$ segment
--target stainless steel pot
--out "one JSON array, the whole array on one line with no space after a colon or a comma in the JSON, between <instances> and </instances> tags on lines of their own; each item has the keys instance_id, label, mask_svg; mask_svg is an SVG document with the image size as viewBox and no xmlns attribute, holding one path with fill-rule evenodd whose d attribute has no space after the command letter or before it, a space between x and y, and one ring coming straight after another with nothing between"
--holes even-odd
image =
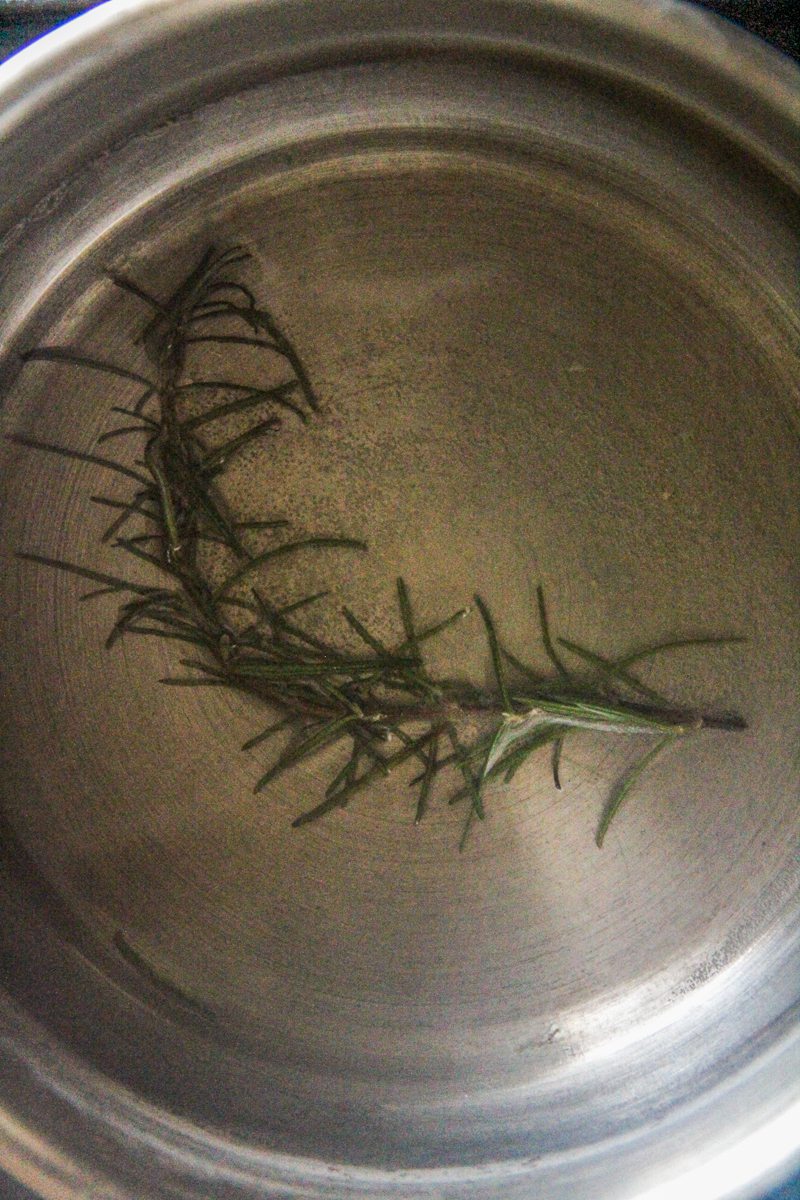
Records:
<instances>
[{"instance_id":1,"label":"stainless steel pot","mask_svg":"<svg viewBox=\"0 0 800 1200\"><path fill-rule=\"evenodd\" d=\"M100 349L131 363L138 310L107 281L115 267L165 295L208 241L244 240L256 255L254 279L299 343L325 404L318 431L282 442L276 460L249 460L239 493L370 536L377 548L360 574L334 576L336 594L377 606L399 566L431 611L482 587L517 645L532 641L531 580L545 579L559 625L602 650L684 632L743 632L748 646L672 657L659 681L688 702L737 707L749 720L746 734L700 741L649 776L600 854L591 840L599 806L620 759L601 743L575 745L563 798L537 768L491 800L489 820L462 856L446 804L415 829L401 784L300 833L287 820L322 776L311 769L262 799L249 795L256 765L235 752L256 717L218 694L169 704L154 682L164 664L155 648L102 652L109 609L82 606L70 581L13 561L19 545L94 561L97 528L83 498L97 479L7 447L3 482L3 815L0 941L0 1162L43 1197L392 1197L602 1200L748 1197L800 1157L798 689L798 228L800 93L796 68L735 29L680 4L588 1L110 0L0 67L0 340L7 425L89 446L110 404L107 381L19 364L17 351L42 341ZM484 668L478 639L450 652L475 672Z\"/></svg>"}]
</instances>

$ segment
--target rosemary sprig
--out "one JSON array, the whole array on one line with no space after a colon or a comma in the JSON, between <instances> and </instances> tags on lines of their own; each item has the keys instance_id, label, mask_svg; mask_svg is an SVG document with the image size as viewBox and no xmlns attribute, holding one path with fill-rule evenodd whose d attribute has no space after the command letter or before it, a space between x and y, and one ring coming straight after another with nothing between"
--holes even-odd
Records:
<instances>
[{"instance_id":1,"label":"rosemary sprig","mask_svg":"<svg viewBox=\"0 0 800 1200\"><path fill-rule=\"evenodd\" d=\"M537 752L549 746L554 786L561 789L561 755L565 740L584 731L658 739L611 789L595 839L600 847L614 818L651 761L666 747L703 729L732 730L744 727L739 717L687 713L641 680L631 668L659 654L742 641L736 637L673 638L613 659L552 634L542 586L536 592L542 649L555 675L544 677L504 646L488 604L477 595L474 602L484 628L496 689L480 688L465 680L434 678L424 658L430 643L469 615L465 608L423 627L417 623L407 582L396 580L399 638L389 644L347 606L341 616L360 646L355 653L324 639L304 622L310 607L328 595L322 591L280 603L262 585L277 559L318 550L366 551L362 539L310 532L292 536L284 518L244 519L229 511L218 486L233 457L256 440L277 431L286 413L306 423L320 405L300 355L271 314L235 275L249 257L240 245L220 252L211 247L168 297L159 299L134 281L115 274L111 280L148 310L136 337L151 365L147 375L68 348L49 346L28 351L23 360L89 370L108 376L118 389L135 385L138 394L132 403L115 394L108 408L125 421L104 433L98 442L141 443L135 466L88 451L15 434L18 444L108 470L134 487L129 496L92 495L91 501L117 513L101 538L110 551L127 555L159 579L153 585L32 551L19 557L99 584L80 598L122 597L106 642L108 647L129 636L159 637L192 646L196 657L178 660L184 671L161 680L172 687L227 687L261 703L272 716L242 747L254 752L282 732L289 742L269 760L254 786L257 792L313 757L345 742L348 754L333 771L320 802L294 820L295 827L313 823L413 760L418 766L409 786L416 791L415 823L424 819L439 779L450 778L445 794L450 804L468 801L461 848L475 822L485 819L487 787L512 780ZM261 388L226 376L199 380L190 370L195 352L205 347L244 347L286 367L290 378ZM205 574L199 549L212 541L224 556L220 577ZM241 431L207 444L204 439L222 419L249 422ZM570 672L558 645L590 669L589 677ZM272 541L266 549L250 544L266 532Z\"/></svg>"}]
</instances>

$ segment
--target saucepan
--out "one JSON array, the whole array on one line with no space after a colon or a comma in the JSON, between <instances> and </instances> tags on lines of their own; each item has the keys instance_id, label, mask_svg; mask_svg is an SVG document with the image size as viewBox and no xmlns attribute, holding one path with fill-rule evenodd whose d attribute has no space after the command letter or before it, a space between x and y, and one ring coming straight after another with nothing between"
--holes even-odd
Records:
<instances>
[{"instance_id":1,"label":"saucepan","mask_svg":"<svg viewBox=\"0 0 800 1200\"><path fill-rule=\"evenodd\" d=\"M663 0L110 0L24 51L0 69L0 338L3 414L0 924L0 1162L41 1197L597 1200L752 1197L800 1158L800 578L800 294L800 76L790 61L694 7ZM107 636L122 599L112 577L123 551L139 548L138 571L188 562L182 542L102 538L129 485L151 470L149 499L170 511L148 435L144 379L169 392L178 362L167 319L212 265L221 288L199 313L209 329L228 301L245 323L207 347L219 397L259 338L306 400L303 423L288 406L230 464L230 510L292 524L249 529L283 613L302 595L328 593L293 617L322 644L372 629L358 663L394 641L406 648L392 668L401 691L420 662L409 604L425 624L468 609L442 636L416 689L448 725L433 677L468 679L475 699L501 675L549 680L547 720L577 711L553 692L591 679L604 696L638 687L635 730L584 704L554 766L549 748L488 785L466 839L461 799L437 781L421 807L408 761L310 823L292 823L328 793L338 761L328 745L253 791L271 762L258 691L161 685L198 651L159 637ZM649 761L656 696L687 714L680 740ZM356 694L329 688L318 703L349 705L342 720L379 764ZM517 682L499 696L505 738L531 737ZM134 432L99 446L113 408L131 409ZM463 766L469 813L494 759ZM305 551L267 562L262 548L290 535ZM273 657L286 653L286 627L272 616ZM55 560L102 576L92 586ZM304 642L321 677L326 653Z\"/></svg>"}]
</instances>

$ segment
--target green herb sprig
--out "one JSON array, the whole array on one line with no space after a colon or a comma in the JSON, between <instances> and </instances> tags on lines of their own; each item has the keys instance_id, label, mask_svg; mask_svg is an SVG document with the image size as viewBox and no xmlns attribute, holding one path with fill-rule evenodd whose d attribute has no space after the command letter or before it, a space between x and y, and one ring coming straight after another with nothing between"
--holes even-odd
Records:
<instances>
[{"instance_id":1,"label":"green herb sprig","mask_svg":"<svg viewBox=\"0 0 800 1200\"><path fill-rule=\"evenodd\" d=\"M242 749L252 750L283 734L287 740L255 783L255 792L324 749L343 744L346 755L334 771L318 804L293 820L298 827L322 818L409 762L417 765L410 783L416 822L423 821L440 780L450 778L446 794L450 805L466 805L461 848L475 820L484 820L487 788L498 780L508 782L533 755L548 747L555 788L562 788L562 749L567 738L586 730L654 742L611 789L595 835L598 846L647 765L676 741L703 730L739 730L745 725L736 715L701 715L680 709L640 679L632 668L665 652L740 643L739 636L670 639L614 660L565 638L552 638L542 587L536 591L542 644L554 674L545 678L504 646L487 603L477 595L473 603L483 623L497 690L460 680L435 678L424 659L430 643L470 614L465 607L428 626L418 624L407 583L397 579L398 638L387 645L348 607L341 617L363 648L355 653L321 638L308 623L307 612L328 594L322 591L279 605L262 588L263 573L279 558L320 551L365 552L362 539L323 534L293 538L283 518L241 521L229 509L219 485L231 462L249 445L275 435L286 418L307 423L320 404L297 350L236 272L250 257L240 245L220 252L210 248L187 278L164 300L124 277L110 278L150 310L136 338L150 363L146 375L65 347L47 346L28 351L24 359L101 372L139 392L129 404L109 407L124 419L97 440L139 439L143 451L136 465L19 434L12 439L28 448L90 463L131 486L127 495L93 495L90 500L114 514L101 539L159 574L153 585L26 550L20 558L75 575L95 585L81 599L118 595L120 604L105 645L134 636L160 637L183 645L179 671L160 681L170 687L226 687L260 701L269 717ZM231 379L196 379L188 370L197 348L247 346L284 367L289 378L260 388ZM214 426L232 415L249 421L242 432L220 441ZM204 566L203 547L212 542L226 564L219 579ZM563 651L579 660L589 673L579 675L567 666Z\"/></svg>"}]
</instances>

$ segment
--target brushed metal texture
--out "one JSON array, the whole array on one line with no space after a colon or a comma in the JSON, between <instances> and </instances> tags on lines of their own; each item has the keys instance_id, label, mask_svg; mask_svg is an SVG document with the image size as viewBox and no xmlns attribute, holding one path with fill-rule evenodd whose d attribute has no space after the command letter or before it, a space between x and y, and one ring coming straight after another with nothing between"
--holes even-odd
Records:
<instances>
[{"instance_id":1,"label":"brushed metal texture","mask_svg":"<svg viewBox=\"0 0 800 1200\"><path fill-rule=\"evenodd\" d=\"M746 646L673 656L652 678L683 702L741 711L749 730L681 745L645 778L599 853L592 840L602 802L628 753L599 739L576 740L564 763L565 793L555 793L544 762L488 796L488 820L459 856L459 818L442 802L415 828L405 779L394 780L312 828L289 827L326 778L321 761L251 794L263 758L236 748L259 728L255 709L220 689L174 694L156 683L175 657L157 643L101 647L114 602L80 603L80 582L13 559L20 546L97 565L101 518L86 498L109 485L91 465L47 460L5 442L2 452L2 828L0 952L0 1157L11 1172L44 1196L479 1198L558 1200L748 1196L798 1153L800 948L798 941L799 470L797 69L739 33L680 5L623 3L337 4L111 0L0 68L0 118L7 168L0 182L0 320L4 428L88 449L127 390L100 376L18 360L35 343L74 345L136 367L137 302L110 284L109 269L166 293L209 243L244 241L255 257L248 276L299 348L324 404L319 421L244 456L230 476L230 501L245 512L290 515L301 530L367 537L372 553L357 560L319 554L271 576L287 598L321 582L334 592L320 619L338 633L336 604L347 603L391 630L393 577L407 577L423 617L445 614L481 588L515 649L536 654L535 583L544 582L558 629L610 653L677 633L745 633ZM442 643L440 665L480 678L489 665L475 621Z\"/></svg>"}]
</instances>

